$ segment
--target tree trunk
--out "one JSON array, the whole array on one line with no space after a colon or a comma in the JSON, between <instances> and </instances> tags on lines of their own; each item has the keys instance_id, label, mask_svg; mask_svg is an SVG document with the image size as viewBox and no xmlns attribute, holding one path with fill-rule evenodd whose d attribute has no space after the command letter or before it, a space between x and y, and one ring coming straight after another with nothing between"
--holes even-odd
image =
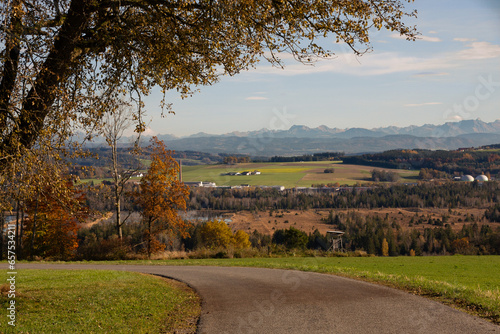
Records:
<instances>
[{"instance_id":1,"label":"tree trunk","mask_svg":"<svg viewBox=\"0 0 500 334\"><path fill-rule=\"evenodd\" d=\"M148 260L151 256L151 233L152 217L149 217L148 222L147 239L147 248Z\"/></svg>"},{"instance_id":2,"label":"tree trunk","mask_svg":"<svg viewBox=\"0 0 500 334\"><path fill-rule=\"evenodd\" d=\"M34 247L35 241L36 227L38 211L39 202L39 198L40 194L38 193L37 192L37 196L35 212L33 219L32 234L32 235L30 247L30 259L33 260L34 258Z\"/></svg>"},{"instance_id":3,"label":"tree trunk","mask_svg":"<svg viewBox=\"0 0 500 334\"><path fill-rule=\"evenodd\" d=\"M4 222L5 224L4 217L4 212L5 211L1 210L0 217L0 260L3 260L4 241ZM8 229L7 230L8 232Z\"/></svg>"},{"instance_id":4,"label":"tree trunk","mask_svg":"<svg viewBox=\"0 0 500 334\"><path fill-rule=\"evenodd\" d=\"M7 125L10 112L11 95L14 89L18 72L19 59L20 55L20 48L19 46L21 38L20 37L22 29L22 7L19 0L14 0L12 4L11 20L8 28L7 38L5 42L5 53L4 66L2 72L2 79L0 83L0 129L3 129Z\"/></svg>"},{"instance_id":5,"label":"tree trunk","mask_svg":"<svg viewBox=\"0 0 500 334\"><path fill-rule=\"evenodd\" d=\"M19 244L19 200L17 200L16 203L16 219L15 236L15 240L16 248L20 246L18 246Z\"/></svg>"},{"instance_id":6,"label":"tree trunk","mask_svg":"<svg viewBox=\"0 0 500 334\"><path fill-rule=\"evenodd\" d=\"M118 171L117 150L117 141L115 137L111 141L112 154L113 168L114 180L115 200L116 222L116 227L118 236L121 241L122 239L122 234L121 211L121 186L122 188L121 182Z\"/></svg>"},{"instance_id":7,"label":"tree trunk","mask_svg":"<svg viewBox=\"0 0 500 334\"><path fill-rule=\"evenodd\" d=\"M0 143L0 155L6 158L0 160L0 171L6 168L11 161L19 154L20 149L25 148L29 149L33 146L45 124L45 120L56 97L58 87L65 81L76 58L75 49L87 24L91 17L91 0L72 0L66 19L61 27L48 56L37 75L32 87L23 103L22 108L14 129L6 128L5 122L0 122L0 131L8 133Z\"/></svg>"},{"instance_id":8,"label":"tree trunk","mask_svg":"<svg viewBox=\"0 0 500 334\"><path fill-rule=\"evenodd\" d=\"M20 232L18 248L16 249L18 257L18 259L22 259L23 253L23 242L24 224L24 208L22 212L21 210L21 219Z\"/></svg>"}]
</instances>

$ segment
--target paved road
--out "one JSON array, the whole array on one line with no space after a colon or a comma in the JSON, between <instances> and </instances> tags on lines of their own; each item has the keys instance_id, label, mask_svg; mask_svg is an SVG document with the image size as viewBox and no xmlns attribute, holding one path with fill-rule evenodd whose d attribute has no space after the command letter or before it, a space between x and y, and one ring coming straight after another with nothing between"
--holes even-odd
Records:
<instances>
[{"instance_id":1,"label":"paved road","mask_svg":"<svg viewBox=\"0 0 500 334\"><path fill-rule=\"evenodd\" d=\"M183 281L196 289L202 299L202 313L198 333L274 333L346 333L427 333L468 333L500 333L500 327L433 301L397 290L377 285L331 275L272 269L225 267L173 266L106 265L59 265L17 264L21 276L23 268L52 269L104 269L132 271L161 275Z\"/></svg>"}]
</instances>

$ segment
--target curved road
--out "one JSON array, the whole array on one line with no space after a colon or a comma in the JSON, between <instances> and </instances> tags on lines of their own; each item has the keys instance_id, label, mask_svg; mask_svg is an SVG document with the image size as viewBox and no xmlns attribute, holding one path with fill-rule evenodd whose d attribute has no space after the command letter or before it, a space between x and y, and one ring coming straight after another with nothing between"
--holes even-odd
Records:
<instances>
[{"instance_id":1,"label":"curved road","mask_svg":"<svg viewBox=\"0 0 500 334\"><path fill-rule=\"evenodd\" d=\"M185 282L195 289L202 298L202 312L198 329L199 333L235 334L240 333L343 333L448 333L452 334L465 333L500 333L500 327L433 301L397 290L364 282L331 275L287 270L232 267L112 265L30 264L17 264L18 274L22 276L22 269L99 269L133 271L154 274L172 278Z\"/></svg>"}]
</instances>

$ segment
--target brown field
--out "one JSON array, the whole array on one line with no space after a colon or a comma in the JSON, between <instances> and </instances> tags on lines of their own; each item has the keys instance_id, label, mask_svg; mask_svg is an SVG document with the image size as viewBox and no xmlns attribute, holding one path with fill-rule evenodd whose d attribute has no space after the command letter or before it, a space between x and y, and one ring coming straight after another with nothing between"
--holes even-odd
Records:
<instances>
[{"instance_id":1,"label":"brown field","mask_svg":"<svg viewBox=\"0 0 500 334\"><path fill-rule=\"evenodd\" d=\"M234 230L242 230L249 233L257 230L258 232L271 235L278 229L285 229L291 226L309 233L317 229L323 234L327 231L337 229L332 225L326 224L321 220L327 218L331 209L303 210L282 210L276 211L270 216L269 211L263 211L255 213L245 211L224 215L231 220L230 226ZM420 209L404 208L406 209L383 208L381 209L354 209L334 210L334 214L345 215L349 212L354 211L364 216L378 216L382 218L388 215L389 224L396 221L403 229L414 228L418 229L422 231L426 228L433 228L438 226L428 224L429 218L442 220L442 216L448 216L448 222L455 231L461 230L464 224L472 224L473 222L465 222L467 214L474 217L479 226L485 224L489 224L493 229L500 228L500 223L492 223L483 219L484 213L484 209L452 209L451 213L446 209L438 209L432 208ZM410 221L413 216L417 222L416 214L424 220L423 224L414 224L410 227Z\"/></svg>"}]
</instances>

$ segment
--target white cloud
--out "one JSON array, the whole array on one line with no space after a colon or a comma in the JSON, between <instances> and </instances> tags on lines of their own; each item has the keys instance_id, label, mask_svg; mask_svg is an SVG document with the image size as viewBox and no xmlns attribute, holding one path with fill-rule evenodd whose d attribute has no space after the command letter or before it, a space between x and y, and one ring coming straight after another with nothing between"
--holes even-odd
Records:
<instances>
[{"instance_id":1,"label":"white cloud","mask_svg":"<svg viewBox=\"0 0 500 334\"><path fill-rule=\"evenodd\" d=\"M246 97L245 100L268 100L268 98L260 96L249 96L251 97Z\"/></svg>"},{"instance_id":2,"label":"white cloud","mask_svg":"<svg viewBox=\"0 0 500 334\"><path fill-rule=\"evenodd\" d=\"M313 65L306 65L298 63L293 63L287 64L284 70L275 68L268 66L263 67L259 66L253 73L270 74L284 75L289 76L329 72L346 74L363 76L380 75L403 72L413 72L420 73L424 72L441 71L446 68L454 66L446 59L438 57L432 58L422 58L410 56L401 56L396 53L389 52L377 54L367 54L361 57L358 57L352 54L340 54L334 59L321 60Z\"/></svg>"},{"instance_id":3,"label":"white cloud","mask_svg":"<svg viewBox=\"0 0 500 334\"><path fill-rule=\"evenodd\" d=\"M476 41L476 39L468 38L455 38L452 40L462 42L472 42Z\"/></svg>"},{"instance_id":4,"label":"white cloud","mask_svg":"<svg viewBox=\"0 0 500 334\"><path fill-rule=\"evenodd\" d=\"M444 103L438 102L429 102L425 103L411 104L406 104L403 106L408 107L417 107L431 105L441 105Z\"/></svg>"},{"instance_id":5,"label":"white cloud","mask_svg":"<svg viewBox=\"0 0 500 334\"><path fill-rule=\"evenodd\" d=\"M443 41L441 39L437 37L424 36L421 36L417 37L417 40L420 40L428 42L439 42Z\"/></svg>"},{"instance_id":6,"label":"white cloud","mask_svg":"<svg viewBox=\"0 0 500 334\"><path fill-rule=\"evenodd\" d=\"M455 115L447 117L447 120L454 121L461 121L465 119L462 116L458 115Z\"/></svg>"},{"instance_id":7,"label":"white cloud","mask_svg":"<svg viewBox=\"0 0 500 334\"><path fill-rule=\"evenodd\" d=\"M416 74L412 76L415 77L424 77L441 76L445 76L451 74L447 72L421 72Z\"/></svg>"},{"instance_id":8,"label":"white cloud","mask_svg":"<svg viewBox=\"0 0 500 334\"><path fill-rule=\"evenodd\" d=\"M459 58L469 60L488 59L493 58L500 57L500 45L492 44L488 42L473 42L467 45L469 48L458 53Z\"/></svg>"},{"instance_id":9,"label":"white cloud","mask_svg":"<svg viewBox=\"0 0 500 334\"><path fill-rule=\"evenodd\" d=\"M270 66L264 62L259 65L250 72L258 74L271 74L289 76L314 74L317 73L336 73L360 76L367 76L384 75L398 73L413 73L412 77L430 77L445 76L450 74L450 69L460 66L464 66L464 61L471 60L480 60L500 57L500 45L492 44L488 42L473 42L466 45L466 48L460 51L431 54L427 57L408 55L404 55L399 52L368 53L360 57L356 56L348 51L338 52L335 56L328 59L323 59L311 64L304 65L293 60L288 59L284 61L285 69L278 68Z\"/></svg>"},{"instance_id":10,"label":"white cloud","mask_svg":"<svg viewBox=\"0 0 500 334\"><path fill-rule=\"evenodd\" d=\"M429 42L439 42L443 41L439 38L437 37L426 36L423 35L419 36L418 35L417 40L419 40ZM401 39L405 40L406 38L405 36L396 33L392 34L389 36L395 39Z\"/></svg>"},{"instance_id":11,"label":"white cloud","mask_svg":"<svg viewBox=\"0 0 500 334\"><path fill-rule=\"evenodd\" d=\"M158 135L158 132L155 131L149 127L142 133L142 135L147 136L154 136Z\"/></svg>"}]
</instances>

